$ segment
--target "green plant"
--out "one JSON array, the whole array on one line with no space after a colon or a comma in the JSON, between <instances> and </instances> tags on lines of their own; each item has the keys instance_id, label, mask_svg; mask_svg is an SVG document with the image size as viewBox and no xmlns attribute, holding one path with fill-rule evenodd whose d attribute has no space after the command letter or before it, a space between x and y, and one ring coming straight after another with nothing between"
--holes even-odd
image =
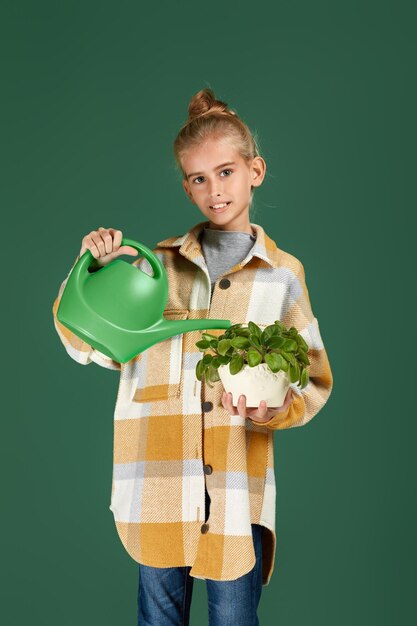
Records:
<instances>
[{"instance_id":1,"label":"green plant","mask_svg":"<svg viewBox=\"0 0 417 626\"><path fill-rule=\"evenodd\" d=\"M210 382L220 381L218 370L219 366L229 364L229 370L232 375L237 373L241 370L245 363L253 367L265 362L273 373L282 370L288 372L291 383L298 382L299 388L304 388L307 384L309 379L307 367L310 363L307 355L308 345L295 327L288 328L278 319L262 331L255 323L250 321L246 327L240 324L231 325L221 336L216 336L207 332L202 333L203 338L195 343L198 349L206 354L196 364L196 378L201 381L203 376L212 389Z\"/></svg>"}]
</instances>

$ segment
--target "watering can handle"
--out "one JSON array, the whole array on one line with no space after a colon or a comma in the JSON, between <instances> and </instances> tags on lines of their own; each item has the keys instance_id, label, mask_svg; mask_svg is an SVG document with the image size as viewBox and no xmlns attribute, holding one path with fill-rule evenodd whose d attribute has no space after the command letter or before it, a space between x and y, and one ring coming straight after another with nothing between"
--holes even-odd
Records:
<instances>
[{"instance_id":1,"label":"watering can handle","mask_svg":"<svg viewBox=\"0 0 417 626\"><path fill-rule=\"evenodd\" d=\"M165 269L159 258L146 246L131 239L123 237L120 245L126 245L134 248L146 258L150 264L154 273L153 278L158 279L165 273ZM91 263L93 256L90 250L88 248L79 261L79 271L81 275L84 271L86 274Z\"/></svg>"}]
</instances>

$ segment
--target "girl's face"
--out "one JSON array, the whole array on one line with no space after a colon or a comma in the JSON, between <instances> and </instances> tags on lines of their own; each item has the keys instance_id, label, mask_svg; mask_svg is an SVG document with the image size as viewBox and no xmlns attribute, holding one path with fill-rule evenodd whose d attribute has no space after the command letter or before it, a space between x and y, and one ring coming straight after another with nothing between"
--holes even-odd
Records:
<instances>
[{"instance_id":1,"label":"girl's face","mask_svg":"<svg viewBox=\"0 0 417 626\"><path fill-rule=\"evenodd\" d=\"M187 178L182 181L184 189L193 204L196 204L203 214L210 222L209 227L222 230L237 231L252 233L249 217L249 210L251 191L251 187L261 186L266 170L266 165L262 157L256 157L249 163L244 160L231 144L224 140L211 138L202 144L187 151L182 160L182 165ZM212 206L221 205L228 203L225 207L216 210Z\"/></svg>"}]
</instances>

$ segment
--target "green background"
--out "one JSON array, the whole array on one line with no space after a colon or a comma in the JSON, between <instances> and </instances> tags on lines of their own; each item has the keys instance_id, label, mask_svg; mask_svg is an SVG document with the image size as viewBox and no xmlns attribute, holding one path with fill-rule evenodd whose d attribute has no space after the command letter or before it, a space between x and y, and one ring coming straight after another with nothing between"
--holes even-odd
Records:
<instances>
[{"instance_id":1,"label":"green background","mask_svg":"<svg viewBox=\"0 0 417 626\"><path fill-rule=\"evenodd\" d=\"M52 303L80 248L82 236L100 226L113 227L151 247L167 236L179 235L204 218L184 195L172 156L172 143L187 114L188 101L200 88L209 87L239 113L257 135L268 173L257 191L250 221L261 224L279 247L297 256L304 264L313 310L317 317L334 376L334 390L327 404L308 426L275 433L278 545L273 580L263 591L259 613L261 626L415 624L415 434L412 405L415 328L413 262L415 195L415 2L323 1L212 3L180 2L13 2L3 0L0 17L1 111L0 203L2 215L3 353L1 569L2 621L10 625L136 625L137 565L121 546L109 508L112 470L113 414L119 375L96 365L82 367L67 355L53 326ZM207 625L207 599L204 581L195 580L191 624Z\"/></svg>"}]
</instances>

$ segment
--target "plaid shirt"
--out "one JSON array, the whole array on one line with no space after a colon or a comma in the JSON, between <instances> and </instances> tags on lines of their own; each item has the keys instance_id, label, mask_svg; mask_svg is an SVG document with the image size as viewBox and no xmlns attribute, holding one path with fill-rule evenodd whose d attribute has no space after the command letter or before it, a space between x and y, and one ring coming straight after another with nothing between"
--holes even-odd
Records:
<instances>
[{"instance_id":1,"label":"plaid shirt","mask_svg":"<svg viewBox=\"0 0 417 626\"><path fill-rule=\"evenodd\" d=\"M199 579L232 580L250 571L256 563L250 523L263 524L263 586L269 583L274 567L276 547L275 514L276 496L273 437L274 431L304 425L314 417L328 400L333 384L333 378L317 321L312 311L302 263L294 256L278 248L260 225L250 223L258 238L246 258L217 279L212 297L210 279L198 237L208 221L198 223L184 235L161 240L153 250L163 262L168 275L169 295L164 314L165 319L228 318L232 324L253 321L262 329L280 318L288 327L295 326L309 345L309 384L302 390L292 383L292 402L286 411L261 424L229 413L221 403L222 384L218 381L213 388L196 378L195 367L202 354L194 344L201 339L201 331L190 331L159 342L124 364L120 364L88 345L57 321L56 313L61 295L69 275L63 282L53 306L55 328L70 357L81 364L94 363L121 373L114 415L113 475L110 507L121 543L136 562L157 567L191 566L190 575ZM131 263L152 275L148 261L142 257ZM205 486L210 497L209 518L205 520ZM225 330L209 330L218 336Z\"/></svg>"}]
</instances>

